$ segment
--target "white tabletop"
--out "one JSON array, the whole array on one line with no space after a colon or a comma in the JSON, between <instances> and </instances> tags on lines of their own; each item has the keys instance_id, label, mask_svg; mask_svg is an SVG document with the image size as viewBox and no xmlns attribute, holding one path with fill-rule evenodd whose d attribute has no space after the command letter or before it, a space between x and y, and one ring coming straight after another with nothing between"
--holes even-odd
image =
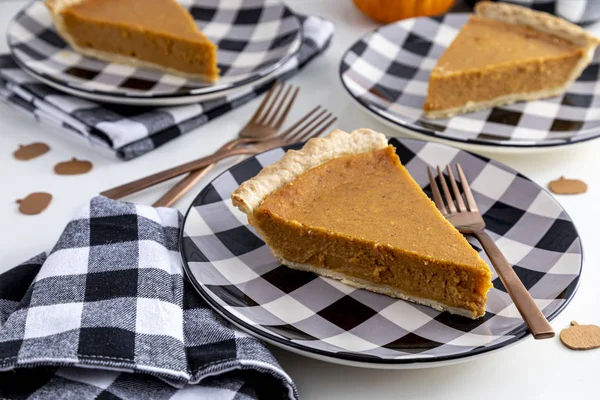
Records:
<instances>
[{"instance_id":1,"label":"white tabletop","mask_svg":"<svg viewBox=\"0 0 600 400\"><path fill-rule=\"evenodd\" d=\"M234 137L257 106L254 101L133 161L123 162L107 158L58 128L40 123L0 102L0 272L52 247L75 209L103 190L125 182L210 153L226 140ZM575 352L567 349L556 339L542 341L526 340L505 350L489 354L472 361L452 366L418 370L383 371L340 366L306 358L273 348L275 355L294 380L303 399L408 399L412 398L441 399L487 398L492 399L534 399L597 398L599 389L600 351ZM557 196L558 200L571 216L582 238L585 260L580 287L574 299L552 323L557 333L573 320L600 325L600 246L598 242L600 187L599 161L600 139L573 148L533 155L487 155L511 166L543 186L561 175L582 179L590 185L588 193L577 196ZM323 16L336 24L336 33L329 49L290 82L302 88L289 120L293 121L319 103L339 116L339 128L348 130L365 126L391 135L393 131L360 111L344 90L338 77L338 66L341 55L354 41L377 25L362 15L349 0L286 0L298 12ZM55 196L49 208L38 216L25 216L18 213L15 201L34 191L46 191ZM54 175L53 166L74 156L92 161L95 169L89 174L70 177ZM18 162L11 155L18 145L41 141L50 145L52 151L34 161ZM26 2L22 0L0 0L0 52L6 52L5 33L9 20ZM162 185L127 200L150 205L169 185ZM201 187L181 199L177 206L183 213ZM210 176L214 176L229 165L223 162ZM600 34L600 26L592 29Z\"/></svg>"}]
</instances>

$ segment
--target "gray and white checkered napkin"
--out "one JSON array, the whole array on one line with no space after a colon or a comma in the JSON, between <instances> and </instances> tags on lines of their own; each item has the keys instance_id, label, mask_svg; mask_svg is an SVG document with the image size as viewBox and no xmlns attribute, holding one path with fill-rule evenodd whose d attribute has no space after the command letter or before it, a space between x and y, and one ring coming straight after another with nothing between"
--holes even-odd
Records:
<instances>
[{"instance_id":1,"label":"gray and white checkered napkin","mask_svg":"<svg viewBox=\"0 0 600 400\"><path fill-rule=\"evenodd\" d=\"M178 249L181 216L176 210L137 205L96 197L73 218L49 255L42 254L0 275L0 398L17 399L59 398L76 399L186 399L199 398L222 399L297 399L296 387L269 351L261 342L233 328L206 305L183 274Z\"/></svg>"},{"instance_id":2,"label":"gray and white checkered napkin","mask_svg":"<svg viewBox=\"0 0 600 400\"><path fill-rule=\"evenodd\" d=\"M98 148L107 149L121 159L128 160L140 156L185 133L249 101L267 90L275 79L285 79L296 73L311 60L326 50L334 31L333 23L314 16L299 16L302 23L303 41L298 53L275 72L273 80L253 87L243 88L228 95L208 101L188 105L165 107L136 107L120 105L101 104L75 97L56 90L38 81L18 68L10 55L0 55L0 98L33 115L38 119L64 127L87 138L91 144Z\"/></svg>"}]
</instances>

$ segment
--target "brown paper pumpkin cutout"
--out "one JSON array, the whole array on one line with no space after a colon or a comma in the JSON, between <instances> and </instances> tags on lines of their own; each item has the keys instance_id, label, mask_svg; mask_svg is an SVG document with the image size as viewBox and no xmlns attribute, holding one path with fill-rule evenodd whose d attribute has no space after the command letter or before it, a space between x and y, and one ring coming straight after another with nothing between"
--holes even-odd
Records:
<instances>
[{"instance_id":1,"label":"brown paper pumpkin cutout","mask_svg":"<svg viewBox=\"0 0 600 400\"><path fill-rule=\"evenodd\" d=\"M56 174L61 175L75 175L84 174L88 172L92 169L92 163L88 161L80 160L74 157L71 160L59 163L55 165L54 170Z\"/></svg>"},{"instance_id":2,"label":"brown paper pumpkin cutout","mask_svg":"<svg viewBox=\"0 0 600 400\"><path fill-rule=\"evenodd\" d=\"M48 193L42 192L33 192L23 199L15 200L19 205L19 212L26 215L35 215L40 213L46 209L50 203L52 199L52 195Z\"/></svg>"},{"instance_id":3,"label":"brown paper pumpkin cutout","mask_svg":"<svg viewBox=\"0 0 600 400\"><path fill-rule=\"evenodd\" d=\"M23 161L27 161L38 157L48 152L50 148L47 144L39 142L35 142L27 145L19 145L19 148L13 152L13 157L18 160Z\"/></svg>"},{"instance_id":4,"label":"brown paper pumpkin cutout","mask_svg":"<svg viewBox=\"0 0 600 400\"><path fill-rule=\"evenodd\" d=\"M586 183L580 180L576 179L567 179L562 176L559 179L552 181L548 184L549 188L553 193L558 194L578 194L585 193L588 188Z\"/></svg>"},{"instance_id":5,"label":"brown paper pumpkin cutout","mask_svg":"<svg viewBox=\"0 0 600 400\"><path fill-rule=\"evenodd\" d=\"M600 326L592 325L579 325L576 321L572 321L571 326L562 330L560 334L560 339L563 344L570 349L575 350L586 350L600 348Z\"/></svg>"}]
</instances>

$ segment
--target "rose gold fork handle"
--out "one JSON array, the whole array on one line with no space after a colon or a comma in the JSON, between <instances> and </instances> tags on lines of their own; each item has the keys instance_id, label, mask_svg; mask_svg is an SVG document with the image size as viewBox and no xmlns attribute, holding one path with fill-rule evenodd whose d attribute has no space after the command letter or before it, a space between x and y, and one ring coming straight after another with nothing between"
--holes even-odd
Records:
<instances>
[{"instance_id":1,"label":"rose gold fork handle","mask_svg":"<svg viewBox=\"0 0 600 400\"><path fill-rule=\"evenodd\" d=\"M221 151L205 157L145 177L113 188L100 193L102 195L114 199L118 199L162 182L192 171L200 169L226 158L236 155L251 155L260 152L255 146Z\"/></svg>"},{"instance_id":2,"label":"rose gold fork handle","mask_svg":"<svg viewBox=\"0 0 600 400\"><path fill-rule=\"evenodd\" d=\"M204 177L216 164L211 164L206 167L192 172L177 183L173 187L154 203L151 205L154 207L169 207L179 200L184 195Z\"/></svg>"},{"instance_id":3,"label":"rose gold fork handle","mask_svg":"<svg viewBox=\"0 0 600 400\"><path fill-rule=\"evenodd\" d=\"M482 231L472 232L480 242L492 263L501 280L520 313L531 331L535 339L545 339L555 337L555 332L547 320L540 310L527 290L504 256L491 237L486 233Z\"/></svg>"},{"instance_id":4,"label":"rose gold fork handle","mask_svg":"<svg viewBox=\"0 0 600 400\"><path fill-rule=\"evenodd\" d=\"M194 171L190 173L176 184L152 205L154 207L169 207L175 203L193 187L217 164L213 163L202 169ZM236 138L224 144L216 152L234 148L240 144L249 143L255 138Z\"/></svg>"}]
</instances>

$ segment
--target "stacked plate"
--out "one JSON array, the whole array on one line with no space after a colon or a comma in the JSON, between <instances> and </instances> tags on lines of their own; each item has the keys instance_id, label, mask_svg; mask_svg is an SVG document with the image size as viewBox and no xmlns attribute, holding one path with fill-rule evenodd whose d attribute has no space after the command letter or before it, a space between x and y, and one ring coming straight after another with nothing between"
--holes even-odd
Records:
<instances>
[{"instance_id":1,"label":"stacked plate","mask_svg":"<svg viewBox=\"0 0 600 400\"><path fill-rule=\"evenodd\" d=\"M7 34L9 48L16 62L27 72L48 85L79 97L106 102L139 105L171 105L193 103L223 96L268 80L293 56L299 51L302 40L301 24L297 16L277 0L256 0L241 2L213 2L189 0L184 3L202 31L212 42L218 45L218 57L221 77L215 84L183 78L158 71L136 68L85 57L72 50L57 34L50 15L43 2L33 2L19 13L10 25Z\"/></svg>"}]
</instances>

